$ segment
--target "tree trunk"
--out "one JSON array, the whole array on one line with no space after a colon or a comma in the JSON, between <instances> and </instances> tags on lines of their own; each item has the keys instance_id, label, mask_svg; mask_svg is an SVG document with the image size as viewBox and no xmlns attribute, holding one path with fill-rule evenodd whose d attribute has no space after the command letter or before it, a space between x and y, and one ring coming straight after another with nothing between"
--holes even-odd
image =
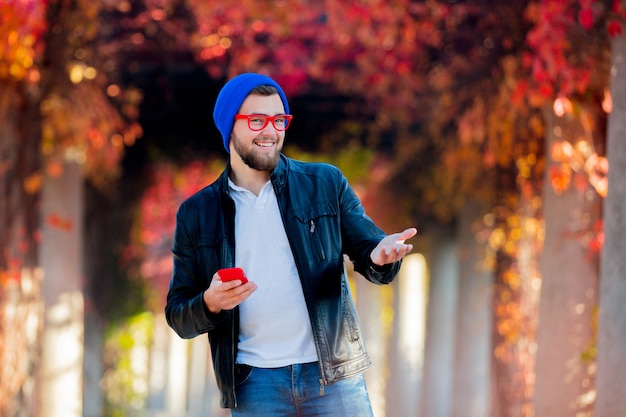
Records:
<instances>
[{"instance_id":1,"label":"tree trunk","mask_svg":"<svg viewBox=\"0 0 626 417\"><path fill-rule=\"evenodd\" d=\"M488 223L493 223L489 239L489 245L492 251L494 270L492 308L493 312L491 370L492 379L490 388L491 396L489 415L493 417L533 417L532 402L534 386L533 372L535 360L539 289L540 285L538 261L541 245L538 235L539 225L538 205L534 203L538 193L534 177L523 177L518 164L503 165L496 168L495 205L491 212ZM534 152L529 148L519 155L529 155Z\"/></svg>"},{"instance_id":2,"label":"tree trunk","mask_svg":"<svg viewBox=\"0 0 626 417\"><path fill-rule=\"evenodd\" d=\"M41 324L40 271L37 267L39 213L41 180L40 163L41 130L38 89L21 82L2 79L0 83L0 341L0 362L2 366L0 373L0 415L25 416L32 415L34 378L31 370L36 367L41 347L40 334Z\"/></svg>"},{"instance_id":3,"label":"tree trunk","mask_svg":"<svg viewBox=\"0 0 626 417\"><path fill-rule=\"evenodd\" d=\"M451 410L451 403L455 338L456 305L458 288L458 270L457 247L453 230L445 227L433 227L424 237L430 241L427 259L430 273L426 331L424 370L420 403L420 417L448 417Z\"/></svg>"},{"instance_id":4,"label":"tree trunk","mask_svg":"<svg viewBox=\"0 0 626 417\"><path fill-rule=\"evenodd\" d=\"M44 272L43 290L44 308L43 348L38 380L40 399L39 403L40 407L36 415L42 417L71 416L82 417L83 407L84 303L83 296L83 180L80 165L72 162L65 162L63 171L57 178L45 178L42 197L43 236L40 253L40 264Z\"/></svg>"},{"instance_id":5,"label":"tree trunk","mask_svg":"<svg viewBox=\"0 0 626 417\"><path fill-rule=\"evenodd\" d=\"M475 223L479 222L482 226L482 206L477 203L469 203L461 211L459 229L460 234L459 243L459 285L457 306L455 351L454 380L452 400L452 417L484 417L489 415L490 369L491 361L492 295L493 273L486 268L486 244L477 242Z\"/></svg>"},{"instance_id":6,"label":"tree trunk","mask_svg":"<svg viewBox=\"0 0 626 417\"><path fill-rule=\"evenodd\" d=\"M386 406L386 417L414 417L419 407L420 394L422 390L422 379L424 364L424 352L426 317L427 291L428 293L426 261L420 253L414 253L405 257L399 275L393 284L394 292L393 313L393 332L390 339L388 366L390 376L385 396Z\"/></svg>"},{"instance_id":7,"label":"tree trunk","mask_svg":"<svg viewBox=\"0 0 626 417\"><path fill-rule=\"evenodd\" d=\"M597 298L598 276L597 260L586 242L601 215L601 198L585 181L576 178L576 172L572 172L572 184L563 190L553 187L554 171L563 167L563 162L550 157L556 149L578 149L581 142L594 147L590 140L598 131L586 132L583 118L595 121L595 109L590 106L580 105L581 111L568 113L558 118L551 109L545 112L547 161L543 200L545 224L545 239L541 265L542 282L539 309L539 323L537 333L536 384L534 405L536 417L568 417L591 411L594 385L593 374L594 361L586 355L594 336L592 325Z\"/></svg>"},{"instance_id":8,"label":"tree trunk","mask_svg":"<svg viewBox=\"0 0 626 417\"><path fill-rule=\"evenodd\" d=\"M383 294L392 288L376 286L367 281L359 274L354 272L352 262L346 262L346 267L352 279L357 310L362 324L363 334L369 355L372 361L372 368L365 373L365 377L370 398L375 414L380 414L384 412L385 402L384 389L387 383L388 376L386 360L390 357L387 353L390 331L383 314L385 301Z\"/></svg>"},{"instance_id":9,"label":"tree trunk","mask_svg":"<svg viewBox=\"0 0 626 417\"><path fill-rule=\"evenodd\" d=\"M597 354L597 396L595 408L596 417L609 417L623 415L626 408L626 325L626 241L626 61L626 34L612 40L611 93L613 104L608 123L607 154L609 162L608 182L609 186L604 209L604 221L605 239L601 257L601 270Z\"/></svg>"},{"instance_id":10,"label":"tree trunk","mask_svg":"<svg viewBox=\"0 0 626 417\"><path fill-rule=\"evenodd\" d=\"M97 314L94 308L85 307L84 346L83 405L83 417L101 417L103 408L103 399L101 381L103 374L103 325L102 320ZM85 305L89 306L91 302L87 294L86 297Z\"/></svg>"},{"instance_id":11,"label":"tree trunk","mask_svg":"<svg viewBox=\"0 0 626 417\"><path fill-rule=\"evenodd\" d=\"M189 375L189 345L190 341L181 339L173 332L169 332L168 355L166 372L167 376L165 399L165 403L166 415L170 417L184 417L187 406L187 398Z\"/></svg>"}]
</instances>

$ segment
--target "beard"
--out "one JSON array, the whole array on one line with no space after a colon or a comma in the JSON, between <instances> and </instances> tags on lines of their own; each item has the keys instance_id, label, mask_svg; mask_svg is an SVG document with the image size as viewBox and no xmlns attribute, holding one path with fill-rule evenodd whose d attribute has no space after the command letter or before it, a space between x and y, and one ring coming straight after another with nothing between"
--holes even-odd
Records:
<instances>
[{"instance_id":1,"label":"beard","mask_svg":"<svg viewBox=\"0 0 626 417\"><path fill-rule=\"evenodd\" d=\"M239 155L244 163L251 168L258 171L272 171L277 165L279 161L282 148L282 144L278 141L275 153L269 154L255 151L256 145L250 144L248 147L233 133L231 138L234 149Z\"/></svg>"}]
</instances>

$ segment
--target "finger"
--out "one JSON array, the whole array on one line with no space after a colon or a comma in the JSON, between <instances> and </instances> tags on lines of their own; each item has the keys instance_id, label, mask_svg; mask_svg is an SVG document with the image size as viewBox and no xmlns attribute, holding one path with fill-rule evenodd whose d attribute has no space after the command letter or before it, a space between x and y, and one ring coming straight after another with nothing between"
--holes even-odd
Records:
<instances>
[{"instance_id":1,"label":"finger","mask_svg":"<svg viewBox=\"0 0 626 417\"><path fill-rule=\"evenodd\" d=\"M249 281L248 283L241 285L230 290L225 294L231 304L238 305L247 299L256 289L256 285Z\"/></svg>"},{"instance_id":2,"label":"finger","mask_svg":"<svg viewBox=\"0 0 626 417\"><path fill-rule=\"evenodd\" d=\"M246 297L256 290L257 286L251 280L246 283L238 286L233 289L233 293L237 296L244 295L242 294L247 294Z\"/></svg>"},{"instance_id":3,"label":"finger","mask_svg":"<svg viewBox=\"0 0 626 417\"><path fill-rule=\"evenodd\" d=\"M226 282L219 280L217 280L217 284L219 285L219 291L225 292L237 287L241 286L242 283L241 280L237 280L227 281Z\"/></svg>"},{"instance_id":4,"label":"finger","mask_svg":"<svg viewBox=\"0 0 626 417\"><path fill-rule=\"evenodd\" d=\"M402 242L415 236L418 232L416 228L409 228L402 231L404 232L399 233L399 236L397 240Z\"/></svg>"},{"instance_id":5,"label":"finger","mask_svg":"<svg viewBox=\"0 0 626 417\"><path fill-rule=\"evenodd\" d=\"M388 255L392 253L392 252L399 253L402 251L404 251L407 247L411 247L412 249L412 245L403 243L405 242L399 241L398 241L388 246L385 252Z\"/></svg>"},{"instance_id":6,"label":"finger","mask_svg":"<svg viewBox=\"0 0 626 417\"><path fill-rule=\"evenodd\" d=\"M390 258L397 260L401 258L407 254L413 249L413 245L409 244L400 243L396 243L385 251L385 255Z\"/></svg>"}]
</instances>

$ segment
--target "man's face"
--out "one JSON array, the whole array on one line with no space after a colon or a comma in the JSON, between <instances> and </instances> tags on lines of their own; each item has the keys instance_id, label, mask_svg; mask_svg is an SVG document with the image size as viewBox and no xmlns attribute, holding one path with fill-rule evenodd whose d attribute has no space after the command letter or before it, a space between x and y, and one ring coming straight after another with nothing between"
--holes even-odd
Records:
<instances>
[{"instance_id":1,"label":"man's face","mask_svg":"<svg viewBox=\"0 0 626 417\"><path fill-rule=\"evenodd\" d=\"M249 128L247 120L236 120L233 126L231 141L231 152L236 152L241 158L243 162L251 168L260 171L272 171L278 163L284 141L285 131L277 131L271 122L261 131L254 131ZM281 115L285 113L282 101L278 94L267 96L252 94L247 97L242 104L238 114L255 114L269 116Z\"/></svg>"}]
</instances>

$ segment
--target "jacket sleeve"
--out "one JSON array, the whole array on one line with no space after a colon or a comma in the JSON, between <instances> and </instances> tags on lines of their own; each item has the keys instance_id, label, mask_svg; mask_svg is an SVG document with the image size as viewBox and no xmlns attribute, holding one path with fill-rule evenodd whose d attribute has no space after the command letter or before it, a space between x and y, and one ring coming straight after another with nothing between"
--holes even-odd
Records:
<instances>
[{"instance_id":1,"label":"jacket sleeve","mask_svg":"<svg viewBox=\"0 0 626 417\"><path fill-rule=\"evenodd\" d=\"M354 264L355 270L372 282L378 284L388 284L393 281L398 272L401 265L401 261L382 266L375 265L371 260L370 255L374 248L386 235L365 212L364 207L344 176L340 175L338 187L341 218L342 239L344 251L350 258Z\"/></svg>"},{"instance_id":2,"label":"jacket sleeve","mask_svg":"<svg viewBox=\"0 0 626 417\"><path fill-rule=\"evenodd\" d=\"M165 309L166 320L171 328L182 338L191 338L214 329L224 318L225 312L217 314L210 313L203 300L203 293L209 285L210 277L205 276L204 268L199 268L196 258L196 246L197 223L189 220L195 219L193 213L188 213L184 205L179 208L176 217L176 226L174 234L172 249L173 259L173 269Z\"/></svg>"}]
</instances>

